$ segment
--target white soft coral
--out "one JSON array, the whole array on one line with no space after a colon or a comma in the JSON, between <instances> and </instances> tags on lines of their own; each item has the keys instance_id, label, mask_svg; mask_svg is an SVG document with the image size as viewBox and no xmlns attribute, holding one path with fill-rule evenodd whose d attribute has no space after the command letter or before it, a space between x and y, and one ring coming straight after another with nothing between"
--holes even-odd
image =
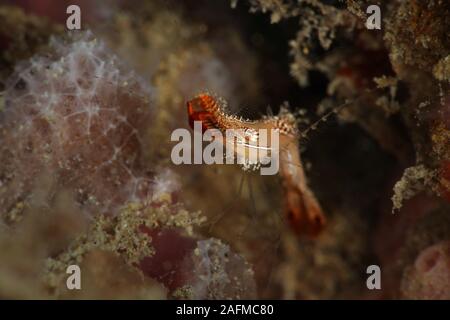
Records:
<instances>
[{"instance_id":1,"label":"white soft coral","mask_svg":"<svg viewBox=\"0 0 450 320\"><path fill-rule=\"evenodd\" d=\"M151 122L151 113L150 101L154 90L126 66L89 32L73 35L69 42L52 38L50 55L36 56L19 66L7 83L5 95L5 108L1 121L0 179L3 185L0 191L0 210L10 210L17 202L33 197L33 188L39 188L38 175L45 171L52 176L53 185L51 189L68 188L73 191L78 203L89 211L102 212L114 212L118 204L147 194L152 180L144 174L145 166L141 160L143 135Z\"/></svg>"}]
</instances>

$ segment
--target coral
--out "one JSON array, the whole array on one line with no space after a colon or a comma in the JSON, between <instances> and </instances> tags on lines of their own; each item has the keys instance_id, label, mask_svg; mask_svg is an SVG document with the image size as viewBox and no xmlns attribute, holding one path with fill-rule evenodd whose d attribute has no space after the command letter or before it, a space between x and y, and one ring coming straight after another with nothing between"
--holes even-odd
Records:
<instances>
[{"instance_id":1,"label":"coral","mask_svg":"<svg viewBox=\"0 0 450 320\"><path fill-rule=\"evenodd\" d=\"M82 290L63 294L58 298L95 299L166 299L167 295L167 291L162 285L151 279L145 277L138 271L129 266L119 257L113 253L96 249L93 249L85 255L84 259L80 264L80 269L84 271L82 275Z\"/></svg>"},{"instance_id":2,"label":"coral","mask_svg":"<svg viewBox=\"0 0 450 320\"><path fill-rule=\"evenodd\" d=\"M363 237L366 228L361 218L337 216L329 221L328 232L320 237L314 242L303 242L299 245L290 234L283 235L282 253L285 258L274 272L274 282L282 288L281 296L285 299L351 298L359 295L362 290L363 283L355 269L369 258L367 249L369 245ZM347 288L342 291L342 287Z\"/></svg>"},{"instance_id":3,"label":"coral","mask_svg":"<svg viewBox=\"0 0 450 320\"><path fill-rule=\"evenodd\" d=\"M297 80L302 87L308 85L308 76L307 71L315 69L315 62L312 57L311 53L317 50L316 39L322 49L329 49L335 37L337 28L345 26L347 28L352 29L357 21L348 11L342 10L335 7L316 0L287 1L271 0L250 0L251 12L271 12L271 22L276 23L283 19L287 19L294 18L298 19L299 29L295 38L289 44L291 48L290 52L294 60L291 66L291 73Z\"/></svg>"},{"instance_id":4,"label":"coral","mask_svg":"<svg viewBox=\"0 0 450 320\"><path fill-rule=\"evenodd\" d=\"M385 38L391 49L390 57L394 68L401 78L404 66L413 66L423 70L430 71L437 65L443 63L439 61L447 56L450 49L450 42L448 36L448 31L450 26L447 18L450 12L450 7L446 1L435 1L427 2L415 0L409 0L407 1L396 1L392 3L393 8L389 12L387 27Z\"/></svg>"},{"instance_id":5,"label":"coral","mask_svg":"<svg viewBox=\"0 0 450 320\"><path fill-rule=\"evenodd\" d=\"M377 252L383 267L383 278L386 285L383 290L385 295L389 297L398 297L402 296L402 282L404 282L419 253L428 247L440 242L449 240L450 234L450 222L449 207L444 203L437 201L436 197L432 197L422 194L406 202L402 207L397 214L385 213L382 221L380 221L375 240Z\"/></svg>"},{"instance_id":6,"label":"coral","mask_svg":"<svg viewBox=\"0 0 450 320\"><path fill-rule=\"evenodd\" d=\"M437 194L445 198L446 193L445 180L445 164L448 160L448 136L446 126L448 121L447 108L448 83L446 73L449 48L448 29L449 25L446 17L450 11L448 3L441 1L428 3L413 0L393 3L387 18L387 29L384 37L389 50L391 63L398 79L406 85L409 94L401 111L406 124L408 126L415 149L418 162L422 163L433 172L436 178L427 186Z\"/></svg>"},{"instance_id":7,"label":"coral","mask_svg":"<svg viewBox=\"0 0 450 320\"><path fill-rule=\"evenodd\" d=\"M31 57L34 53L44 49L47 46L49 37L53 35L61 34L63 29L59 25L49 22L44 18L25 14L20 8L2 5L0 8L0 18L2 22L0 26L0 46L1 50L0 57L0 82L4 81L12 71L12 67L16 63L24 59Z\"/></svg>"},{"instance_id":8,"label":"coral","mask_svg":"<svg viewBox=\"0 0 450 320\"><path fill-rule=\"evenodd\" d=\"M155 208L156 203L151 206L146 206L140 203L129 203L114 217L100 215L90 224L88 229L71 242L67 249L56 257L47 259L46 263L45 280L46 285L56 297L69 294L65 288L65 269L68 265L84 263L85 259L93 252L106 252L105 260L109 260L110 253L121 263L126 263L131 272L143 275L138 266L145 259L154 255L159 250L164 249L157 246L157 242L149 231L162 226L180 228L179 231L173 231L174 236L167 238L171 242L175 236L181 232L181 228L186 229L185 232L192 233L192 226L203 221L198 215L190 214L182 210L176 211L168 202L164 201ZM100 258L104 255L100 253Z\"/></svg>"},{"instance_id":9,"label":"coral","mask_svg":"<svg viewBox=\"0 0 450 320\"><path fill-rule=\"evenodd\" d=\"M43 57L34 57L27 63L18 67L8 82L5 94L5 109L2 116L2 144L0 176L2 183L0 194L1 213L4 217L20 200L26 202L33 197L31 190L38 187L38 172L48 171L52 180L48 188L48 202L55 188L71 188L76 195L79 205L90 213L112 213L127 199L131 200L149 192L150 177L146 176L140 161L142 143L140 139L150 124L151 109L150 105L151 89L132 72L125 70L114 56L110 54L103 43L87 33L70 43L52 40L54 54L51 58Z\"/></svg>"},{"instance_id":10,"label":"coral","mask_svg":"<svg viewBox=\"0 0 450 320\"><path fill-rule=\"evenodd\" d=\"M436 79L440 81L450 81L450 55L449 55L444 58L443 58L436 63L433 68L433 74Z\"/></svg>"},{"instance_id":11,"label":"coral","mask_svg":"<svg viewBox=\"0 0 450 320\"><path fill-rule=\"evenodd\" d=\"M194 264L197 269L196 271L198 279L192 286L193 296L195 298L206 297L216 299L252 299L256 298L256 289L253 277L254 272L243 258L239 255L231 251L228 245L223 244L219 239L209 239L207 240L198 241L197 246L194 250Z\"/></svg>"},{"instance_id":12,"label":"coral","mask_svg":"<svg viewBox=\"0 0 450 320\"><path fill-rule=\"evenodd\" d=\"M67 265L76 264L84 266L92 272L97 273L98 266L89 263L98 255L100 260L113 261L111 269L124 268L135 278L140 279L144 289L153 290L159 286L176 298L254 298L256 291L251 268L243 258L217 239L200 239L191 231L194 226L204 223L204 218L196 214L189 213L181 208L176 208L166 202L160 202L158 206L145 206L138 203L130 204L119 213L115 218L100 216L91 224L89 229L72 242L67 250L56 257L47 259L45 284L56 297L70 296L65 287L65 269ZM89 294L107 297L108 293L94 287L88 290ZM127 296L128 285L118 292ZM152 286L146 279L152 279L156 282ZM108 282L108 272L102 281ZM124 262L128 267L120 267Z\"/></svg>"},{"instance_id":13,"label":"coral","mask_svg":"<svg viewBox=\"0 0 450 320\"><path fill-rule=\"evenodd\" d=\"M27 214L15 228L1 228L0 237L0 277L0 297L5 298L27 299L38 298L51 298L42 281L42 271L44 267L46 257L57 254L76 238L79 233L85 230L87 222L78 212L69 192L60 189L51 208L27 210Z\"/></svg>"},{"instance_id":14,"label":"coral","mask_svg":"<svg viewBox=\"0 0 450 320\"><path fill-rule=\"evenodd\" d=\"M438 194L450 202L450 124L449 118L450 112L450 99L448 94L442 96L437 109L433 118L433 124L430 130L430 137L432 144L432 154L435 161L436 170L438 173L438 184L435 188Z\"/></svg>"},{"instance_id":15,"label":"coral","mask_svg":"<svg viewBox=\"0 0 450 320\"><path fill-rule=\"evenodd\" d=\"M426 248L420 252L414 263L414 265L407 270L402 283L402 289L403 297L409 299L433 299L450 300L450 241L444 241Z\"/></svg>"},{"instance_id":16,"label":"coral","mask_svg":"<svg viewBox=\"0 0 450 320\"><path fill-rule=\"evenodd\" d=\"M393 211L400 209L402 205L402 202L411 198L416 195L421 191L426 190L427 186L431 186L431 182L435 175L434 173L422 165L418 165L418 166L407 168L404 172L401 180L396 183L394 187L394 194L392 198L393 206Z\"/></svg>"},{"instance_id":17,"label":"coral","mask_svg":"<svg viewBox=\"0 0 450 320\"><path fill-rule=\"evenodd\" d=\"M24 221L37 218L42 210L56 210L57 196L62 189L67 193L67 200L78 219L91 219L87 230L78 230L76 238L61 246L56 255L40 248L42 255L35 257L41 267L46 256L44 279L37 277L41 291L30 293L32 297L47 294L55 297L86 298L131 297L140 298L165 297L167 288L172 292L190 284L194 289L193 293L197 298L245 296L254 297L255 288L251 272L245 260L217 240L199 238L192 229L205 221L197 214L186 211L173 201L179 186L178 178L167 168L153 167L142 159L144 144L142 140L151 124L152 111L150 105L153 89L126 67L100 42L90 32L73 35L70 40L52 39L50 56L36 56L19 66L8 81L5 97L5 108L2 114L1 200L3 221L14 228L20 228ZM171 286L164 277L165 271L156 267L165 263L166 252L173 250L166 246L177 239L185 239L186 243L192 243L192 248L174 259L182 268L186 262L196 267L189 273L183 268L179 286ZM81 265L86 275L87 290L82 293L70 292L65 288L66 267L71 264ZM198 247L202 259L195 258L194 251ZM114 280L114 272L120 272L121 281ZM88 281L93 277L101 277L94 285ZM117 290L114 294L106 288L112 284ZM229 283L222 287L221 279L230 278ZM17 236L13 230L11 241ZM162 233L164 241L159 240Z\"/></svg>"},{"instance_id":18,"label":"coral","mask_svg":"<svg viewBox=\"0 0 450 320\"><path fill-rule=\"evenodd\" d=\"M191 238L177 238L168 232L159 232L158 236L160 244L167 249L163 253L143 260L141 265L145 273L155 276L155 272L159 273L157 277L171 289L172 294L175 298L190 299L256 299L256 289L252 269L242 256L232 251L229 247L219 240L213 238L195 241ZM175 241L176 247L166 243L170 236Z\"/></svg>"},{"instance_id":19,"label":"coral","mask_svg":"<svg viewBox=\"0 0 450 320\"><path fill-rule=\"evenodd\" d=\"M255 0L231 1L94 1L76 0L83 13L82 27L95 33L71 31L61 39L67 1L41 4L18 0L12 7L0 7L0 82L0 297L5 298L134 298L141 299L294 298L298 299L339 298L447 298L450 183L449 132L449 74L448 1L378 0ZM170 132L176 128L187 128L186 100L205 90L215 92L230 102L232 116L254 119L286 109L297 118L299 133L293 140L292 155L300 155L307 182L325 211L328 225L316 239L299 239L287 228L280 211L286 192L278 179L240 170L239 166L172 166L170 159ZM367 291L365 270L370 263L380 265L382 272L382 290ZM382 11L382 30L367 30L364 26L368 4L379 4ZM66 290L67 265L78 264L82 271L82 290ZM304 183L305 177L296 177L294 183Z\"/></svg>"}]
</instances>

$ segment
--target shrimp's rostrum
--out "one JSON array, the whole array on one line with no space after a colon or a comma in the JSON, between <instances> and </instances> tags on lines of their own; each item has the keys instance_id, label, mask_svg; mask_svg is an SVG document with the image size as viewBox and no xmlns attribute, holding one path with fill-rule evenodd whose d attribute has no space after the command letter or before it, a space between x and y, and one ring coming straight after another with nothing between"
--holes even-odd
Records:
<instances>
[{"instance_id":1,"label":"shrimp's rostrum","mask_svg":"<svg viewBox=\"0 0 450 320\"><path fill-rule=\"evenodd\" d=\"M227 103L222 99L209 94L201 93L187 103L187 109L190 124L192 128L194 121L202 121L202 130L217 129L224 133L228 129L242 129L247 139L259 139L257 129L273 129L279 131L279 156L280 168L279 173L284 191L284 206L285 216L294 231L300 235L315 236L323 229L326 220L320 205L315 196L308 186L300 156L297 125L294 116L284 108L277 116L268 117L255 121L246 120L227 114L225 108Z\"/></svg>"}]
</instances>

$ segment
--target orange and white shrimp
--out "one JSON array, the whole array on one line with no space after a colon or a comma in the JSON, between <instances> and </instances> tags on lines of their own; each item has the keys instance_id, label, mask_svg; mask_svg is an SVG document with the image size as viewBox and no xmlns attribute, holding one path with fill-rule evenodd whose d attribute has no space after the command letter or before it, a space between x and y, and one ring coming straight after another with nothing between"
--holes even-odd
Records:
<instances>
[{"instance_id":1,"label":"orange and white shrimp","mask_svg":"<svg viewBox=\"0 0 450 320\"><path fill-rule=\"evenodd\" d=\"M256 132L260 129L273 129L279 131L279 153L280 175L284 191L285 215L293 230L299 235L315 236L325 227L326 219L320 205L312 191L308 188L299 150L299 136L295 118L291 113L283 108L277 116L268 117L255 121L246 120L227 114L225 110L226 102L210 94L202 93L186 103L190 126L193 127L194 121L202 121L202 130L217 129L223 132L230 129L241 130L247 134L246 138L257 140L260 138ZM244 147L241 152L250 152Z\"/></svg>"}]
</instances>

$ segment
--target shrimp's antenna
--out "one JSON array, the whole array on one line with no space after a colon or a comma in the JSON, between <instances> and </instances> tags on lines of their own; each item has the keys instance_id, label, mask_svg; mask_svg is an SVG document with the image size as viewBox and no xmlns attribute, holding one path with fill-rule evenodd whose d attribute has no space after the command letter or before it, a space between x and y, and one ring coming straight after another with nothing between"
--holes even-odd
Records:
<instances>
[{"instance_id":1,"label":"shrimp's antenna","mask_svg":"<svg viewBox=\"0 0 450 320\"><path fill-rule=\"evenodd\" d=\"M339 106L335 107L328 111L299 134L303 138L307 138L307 135L312 131L316 130L319 124L326 122L332 114L337 114L345 107L353 103L356 100L351 100L353 101L347 101Z\"/></svg>"},{"instance_id":2,"label":"shrimp's antenna","mask_svg":"<svg viewBox=\"0 0 450 320\"><path fill-rule=\"evenodd\" d=\"M329 117L333 114L337 114L343 110L346 107L354 103L362 98L362 96L350 100L346 99L345 102L340 105L336 107L330 108L332 109L328 111L317 120L300 133L301 138L307 138L308 133L317 129L318 125L327 121ZM381 89L379 88L374 88L376 89L367 90L366 89L365 94L369 94L375 92L375 91Z\"/></svg>"}]
</instances>

